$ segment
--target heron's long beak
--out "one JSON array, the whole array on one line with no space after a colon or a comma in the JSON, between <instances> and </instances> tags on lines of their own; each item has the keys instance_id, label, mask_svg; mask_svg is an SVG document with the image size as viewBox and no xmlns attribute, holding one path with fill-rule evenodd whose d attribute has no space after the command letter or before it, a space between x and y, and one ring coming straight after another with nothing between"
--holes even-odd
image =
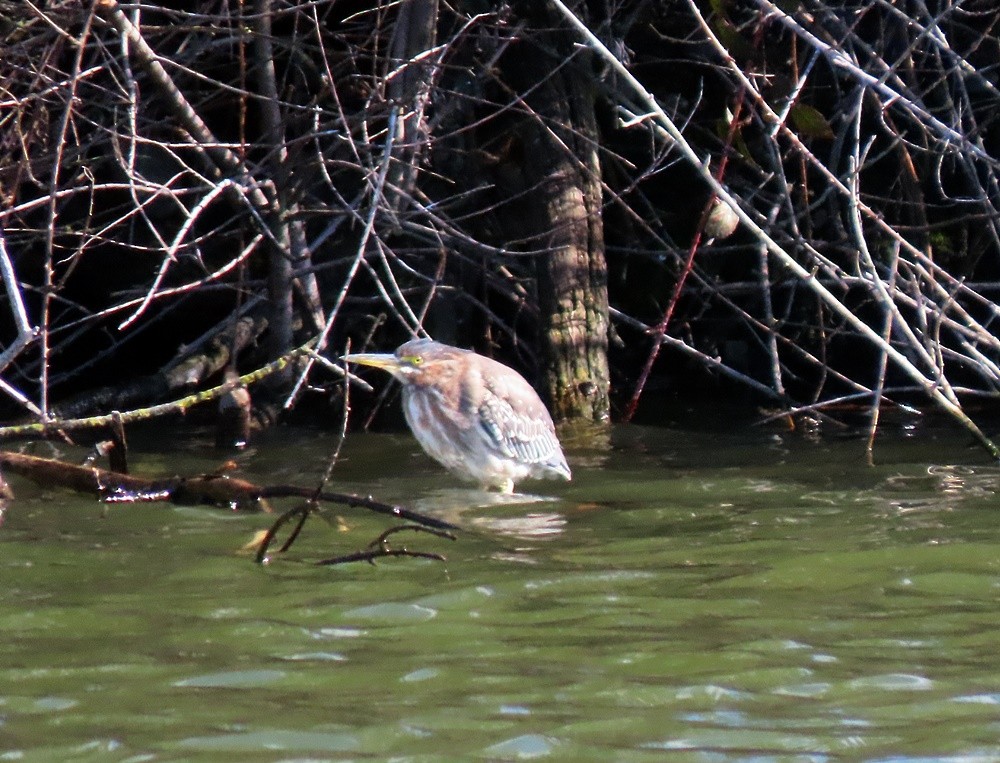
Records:
<instances>
[{"instance_id":1,"label":"heron's long beak","mask_svg":"<svg viewBox=\"0 0 1000 763\"><path fill-rule=\"evenodd\" d=\"M395 376L399 375L400 365L400 361L394 354L386 353L356 353L342 356L342 360L352 363L379 368L384 370Z\"/></svg>"}]
</instances>

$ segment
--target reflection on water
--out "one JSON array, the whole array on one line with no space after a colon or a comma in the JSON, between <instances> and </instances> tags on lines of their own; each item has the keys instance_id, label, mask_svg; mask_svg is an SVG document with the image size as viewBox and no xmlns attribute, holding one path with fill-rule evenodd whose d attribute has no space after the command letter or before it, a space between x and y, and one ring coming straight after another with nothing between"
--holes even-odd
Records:
<instances>
[{"instance_id":1,"label":"reflection on water","mask_svg":"<svg viewBox=\"0 0 1000 763\"><path fill-rule=\"evenodd\" d=\"M0 759L37 760L481 759L486 760L1000 760L1000 662L995 637L1000 588L1000 529L995 506L1000 470L933 430L879 447L877 466L867 467L858 442L809 440L766 432L632 429L616 430L610 450L579 440L569 450L574 481L525 483L526 495L506 496L461 488L423 455L409 436L349 436L332 489L367 493L448 519L465 529L454 543L422 535L406 542L447 554L447 563L405 558L322 569L308 561L363 546L385 528L385 517L331 506L343 522L310 522L291 553L263 569L236 552L270 517L148 505L111 508L15 482L18 497L0 531L0 628L5 640L0 670ZM322 472L334 437L277 430L240 459L246 474L262 482L311 484ZM156 457L153 444L132 454L137 469L195 473L211 471L219 456L195 439Z\"/></svg>"},{"instance_id":2,"label":"reflection on water","mask_svg":"<svg viewBox=\"0 0 1000 763\"><path fill-rule=\"evenodd\" d=\"M422 513L448 521L464 529L523 539L544 539L561 533L566 523L565 517L557 511L545 511L546 505L559 504L558 498L523 493L505 494L490 491L455 488L437 489L413 502L413 508Z\"/></svg>"}]
</instances>

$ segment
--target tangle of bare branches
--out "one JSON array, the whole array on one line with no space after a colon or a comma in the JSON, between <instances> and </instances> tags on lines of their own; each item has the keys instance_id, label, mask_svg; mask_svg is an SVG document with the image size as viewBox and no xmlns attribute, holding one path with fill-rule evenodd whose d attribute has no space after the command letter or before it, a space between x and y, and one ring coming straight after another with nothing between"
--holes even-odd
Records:
<instances>
[{"instance_id":1,"label":"tangle of bare branches","mask_svg":"<svg viewBox=\"0 0 1000 763\"><path fill-rule=\"evenodd\" d=\"M515 2L490 6L422 0L400 3L269 0L178 4L116 2L27 4L0 0L6 35L0 57L0 265L3 285L0 397L9 414L44 421L55 400L108 375L137 373L136 352L157 368L205 331L251 313L267 320L267 338L237 361L256 368L316 336L322 348L369 335L390 346L416 333L497 352L537 376L544 364L534 351L544 315L537 278L552 232L538 229L545 182L531 172L539 158L525 136L533 129L601 189L616 398L645 400L647 375L674 374L681 389L704 389L706 379L722 379L787 412L836 415L848 404L864 413L872 443L884 405L908 406L920 395L953 416L996 456L996 450L965 411L971 400L985 405L1000 393L1000 182L1000 12L990 3L864 2L800 4L796 10L765 0L736 3ZM534 98L571 66L593 94L599 137L556 121ZM703 231L717 198L739 218L732 236ZM290 405L318 372L309 360L282 392ZM599 169L584 162L583 150L597 150ZM552 62L526 72L524 61Z\"/></svg>"}]
</instances>

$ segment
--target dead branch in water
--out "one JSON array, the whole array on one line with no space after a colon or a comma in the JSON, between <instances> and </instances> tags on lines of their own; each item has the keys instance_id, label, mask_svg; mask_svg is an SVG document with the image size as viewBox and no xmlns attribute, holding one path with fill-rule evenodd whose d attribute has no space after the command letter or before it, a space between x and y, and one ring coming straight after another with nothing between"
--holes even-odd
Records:
<instances>
[{"instance_id":1,"label":"dead branch in water","mask_svg":"<svg viewBox=\"0 0 1000 763\"><path fill-rule=\"evenodd\" d=\"M261 485L224 474L163 477L140 477L133 474L125 474L92 466L81 466L57 460L0 450L0 467L7 472L20 475L46 487L60 487L91 495L107 503L120 504L165 502L186 505L209 505L239 510L272 512L268 500L291 497L312 499L363 509L437 530L458 530L451 523L399 506L378 501L371 497L323 490L317 493L315 489L291 485Z\"/></svg>"}]
</instances>

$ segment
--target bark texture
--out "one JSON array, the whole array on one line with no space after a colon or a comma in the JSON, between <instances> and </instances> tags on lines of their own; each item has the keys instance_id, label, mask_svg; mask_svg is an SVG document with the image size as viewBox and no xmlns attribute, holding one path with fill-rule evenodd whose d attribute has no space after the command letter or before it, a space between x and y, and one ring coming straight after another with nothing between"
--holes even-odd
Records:
<instances>
[{"instance_id":1,"label":"bark texture","mask_svg":"<svg viewBox=\"0 0 1000 763\"><path fill-rule=\"evenodd\" d=\"M536 47L526 58L528 62L554 72L529 96L528 103L538 116L528 122L525 171L532 196L540 244L548 251L538 258L537 279L545 373L544 387L557 420L579 419L603 422L609 419L608 310L607 274L602 217L602 193L594 94L586 53L581 52L561 65L546 52Z\"/></svg>"}]
</instances>

